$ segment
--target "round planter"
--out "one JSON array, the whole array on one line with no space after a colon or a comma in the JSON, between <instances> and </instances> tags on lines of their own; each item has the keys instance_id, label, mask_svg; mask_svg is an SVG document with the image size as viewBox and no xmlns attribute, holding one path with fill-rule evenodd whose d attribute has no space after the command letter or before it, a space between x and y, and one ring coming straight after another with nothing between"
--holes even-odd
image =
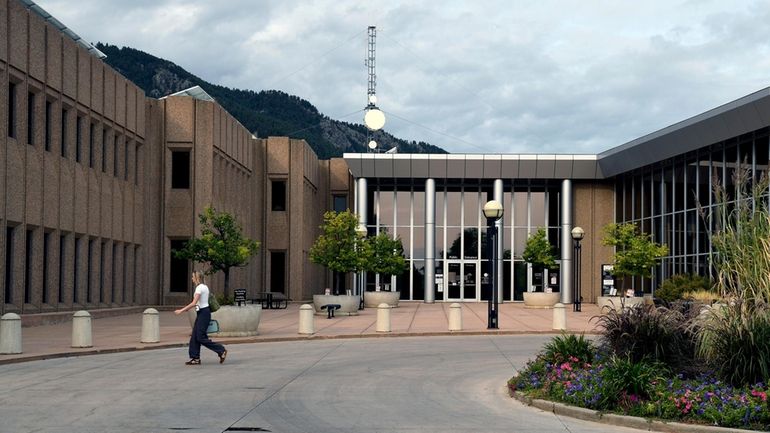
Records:
<instances>
[{"instance_id":1,"label":"round planter","mask_svg":"<svg viewBox=\"0 0 770 433\"><path fill-rule=\"evenodd\" d=\"M324 315L328 313L324 310L321 310L321 306L329 304L339 304L341 308L335 311L335 315L358 315L358 311L360 302L360 297L356 295L313 295L313 303L316 315Z\"/></svg>"},{"instance_id":2,"label":"round planter","mask_svg":"<svg viewBox=\"0 0 770 433\"><path fill-rule=\"evenodd\" d=\"M596 302L601 311L605 311L605 308L619 311L624 307L629 308L641 305L644 305L645 301L644 297L637 297L623 298L619 296L598 296Z\"/></svg>"},{"instance_id":3,"label":"round planter","mask_svg":"<svg viewBox=\"0 0 770 433\"><path fill-rule=\"evenodd\" d=\"M524 304L525 308L536 308L543 309L552 308L554 304L560 302L560 293L556 292L555 293L535 292L524 292L523 294Z\"/></svg>"},{"instance_id":4,"label":"round planter","mask_svg":"<svg viewBox=\"0 0 770 433\"><path fill-rule=\"evenodd\" d=\"M211 315L213 320L218 320L220 331L214 335L221 337L241 337L258 335L258 326L261 318L262 308L260 305L246 305L242 306L223 306ZM197 313L193 310L188 310L188 317L192 328Z\"/></svg>"},{"instance_id":5,"label":"round planter","mask_svg":"<svg viewBox=\"0 0 770 433\"><path fill-rule=\"evenodd\" d=\"M390 307L394 308L398 307L400 296L400 291L369 291L364 294L364 303L365 307L371 308L375 308L379 306L379 304L384 303L388 304Z\"/></svg>"}]
</instances>

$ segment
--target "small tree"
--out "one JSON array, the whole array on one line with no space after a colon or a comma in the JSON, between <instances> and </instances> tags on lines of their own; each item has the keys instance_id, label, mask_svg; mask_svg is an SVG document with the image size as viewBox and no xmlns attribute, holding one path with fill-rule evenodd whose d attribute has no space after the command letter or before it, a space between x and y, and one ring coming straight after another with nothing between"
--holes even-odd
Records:
<instances>
[{"instance_id":1,"label":"small tree","mask_svg":"<svg viewBox=\"0 0 770 433\"><path fill-rule=\"evenodd\" d=\"M528 238L522 256L525 262L529 263L535 268L543 271L546 269L553 269L558 267L556 260L556 255L553 247L547 238L545 229L541 227L533 234Z\"/></svg>"},{"instance_id":2,"label":"small tree","mask_svg":"<svg viewBox=\"0 0 770 433\"><path fill-rule=\"evenodd\" d=\"M250 258L258 252L259 242L243 237L242 228L232 215L226 212L219 212L209 205L199 216L201 227L201 238L191 238L183 249L173 251L176 258L191 260L195 262L208 264L209 268L205 273L212 274L222 271L225 277L224 288L224 297L229 299L230 268L244 266L249 262Z\"/></svg>"},{"instance_id":3,"label":"small tree","mask_svg":"<svg viewBox=\"0 0 770 433\"><path fill-rule=\"evenodd\" d=\"M310 250L309 257L311 262L321 265L335 273L337 278L334 291L335 295L339 294L342 274L358 271L367 260L367 248L364 248L364 238L356 232L359 222L358 216L347 210L342 212L335 212L331 211L324 214L324 224L320 227L323 232L316 240Z\"/></svg>"},{"instance_id":4,"label":"small tree","mask_svg":"<svg viewBox=\"0 0 770 433\"><path fill-rule=\"evenodd\" d=\"M662 257L668 254L668 247L654 242L649 234L641 233L633 222L620 224L612 223L604 227L605 235L602 245L615 247L615 254L613 258L613 267L612 274L619 277L631 276L650 277L652 267L659 263Z\"/></svg>"},{"instance_id":5,"label":"small tree","mask_svg":"<svg viewBox=\"0 0 770 433\"><path fill-rule=\"evenodd\" d=\"M403 246L400 238L392 239L387 232L382 231L376 236L368 238L366 242L366 255L368 259L364 264L364 270L368 272L373 272L385 276L399 275L406 271L408 267L403 254Z\"/></svg>"}]
</instances>

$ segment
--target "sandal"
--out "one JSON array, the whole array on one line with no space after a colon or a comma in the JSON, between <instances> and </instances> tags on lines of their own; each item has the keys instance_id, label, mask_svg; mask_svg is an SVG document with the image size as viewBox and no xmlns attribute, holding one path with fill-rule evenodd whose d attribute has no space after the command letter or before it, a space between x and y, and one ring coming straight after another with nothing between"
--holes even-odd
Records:
<instances>
[{"instance_id":1,"label":"sandal","mask_svg":"<svg viewBox=\"0 0 770 433\"><path fill-rule=\"evenodd\" d=\"M226 351L228 350L224 350L219 356L220 364L224 363L225 360L228 352Z\"/></svg>"},{"instance_id":2,"label":"sandal","mask_svg":"<svg viewBox=\"0 0 770 433\"><path fill-rule=\"evenodd\" d=\"M198 358L193 358L188 361L184 363L187 365L199 365L201 364L201 360Z\"/></svg>"}]
</instances>

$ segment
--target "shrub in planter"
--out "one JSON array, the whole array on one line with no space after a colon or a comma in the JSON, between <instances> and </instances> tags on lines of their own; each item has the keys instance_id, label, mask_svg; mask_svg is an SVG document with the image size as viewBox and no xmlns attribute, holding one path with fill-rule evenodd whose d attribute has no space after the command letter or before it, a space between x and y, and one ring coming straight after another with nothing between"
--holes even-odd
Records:
<instances>
[{"instance_id":1,"label":"shrub in planter","mask_svg":"<svg viewBox=\"0 0 770 433\"><path fill-rule=\"evenodd\" d=\"M677 300L684 299L687 292L700 291L711 291L712 285L711 281L707 278L699 275L683 274L677 274L662 282L660 286L655 290L654 294L656 297L668 302L672 302ZM716 297L716 292L713 293Z\"/></svg>"},{"instance_id":2,"label":"shrub in planter","mask_svg":"<svg viewBox=\"0 0 770 433\"><path fill-rule=\"evenodd\" d=\"M546 345L541 353L541 357L547 362L553 364L561 363L573 358L583 362L592 363L594 358L595 348L592 341L588 339L582 334L578 335L562 333L560 336L556 336Z\"/></svg>"}]
</instances>

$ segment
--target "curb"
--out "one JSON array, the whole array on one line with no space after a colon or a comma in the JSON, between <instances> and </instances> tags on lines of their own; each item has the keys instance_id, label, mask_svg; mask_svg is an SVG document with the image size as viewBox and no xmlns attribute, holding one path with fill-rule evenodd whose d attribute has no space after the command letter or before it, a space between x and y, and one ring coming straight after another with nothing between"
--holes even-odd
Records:
<instances>
[{"instance_id":1,"label":"curb","mask_svg":"<svg viewBox=\"0 0 770 433\"><path fill-rule=\"evenodd\" d=\"M617 426L668 433L761 433L755 430L741 429L663 421L630 416L607 413L551 401L531 398L519 391L513 390L510 386L506 386L511 397L526 405L559 415L587 421Z\"/></svg>"}]
</instances>

